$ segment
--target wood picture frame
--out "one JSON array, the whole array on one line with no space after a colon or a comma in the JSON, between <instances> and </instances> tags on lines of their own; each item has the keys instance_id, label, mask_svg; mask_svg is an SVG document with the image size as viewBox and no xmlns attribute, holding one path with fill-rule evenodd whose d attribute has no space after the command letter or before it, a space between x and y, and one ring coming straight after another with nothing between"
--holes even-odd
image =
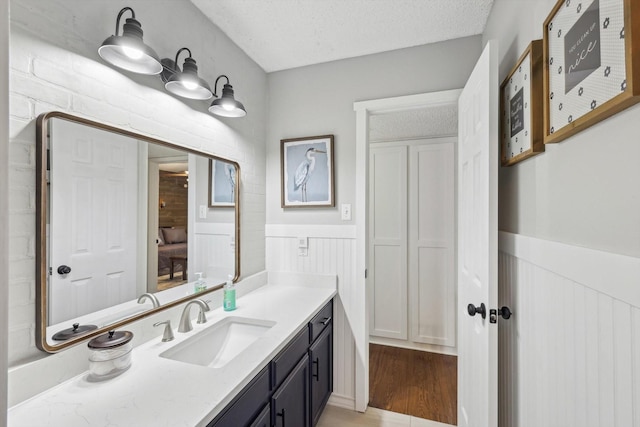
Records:
<instances>
[{"instance_id":1,"label":"wood picture frame","mask_svg":"<svg viewBox=\"0 0 640 427\"><path fill-rule=\"evenodd\" d=\"M543 26L544 74L544 121L545 143L557 143L619 112L640 101L640 3L636 0L559 0L545 21Z\"/></svg>"},{"instance_id":2,"label":"wood picture frame","mask_svg":"<svg viewBox=\"0 0 640 427\"><path fill-rule=\"evenodd\" d=\"M216 159L209 159L209 167L208 182L209 186L208 201L209 208L230 207L235 207L237 196L236 169L232 163Z\"/></svg>"},{"instance_id":3,"label":"wood picture frame","mask_svg":"<svg viewBox=\"0 0 640 427\"><path fill-rule=\"evenodd\" d=\"M334 135L323 135L309 137L285 139L281 140L281 208L302 208L335 207L334 169L334 160L333 153Z\"/></svg>"},{"instance_id":4,"label":"wood picture frame","mask_svg":"<svg viewBox=\"0 0 640 427\"><path fill-rule=\"evenodd\" d=\"M542 40L535 40L527 47L505 79L500 88L500 101L501 157L501 165L510 166L535 155L544 152L543 115L543 78Z\"/></svg>"}]
</instances>

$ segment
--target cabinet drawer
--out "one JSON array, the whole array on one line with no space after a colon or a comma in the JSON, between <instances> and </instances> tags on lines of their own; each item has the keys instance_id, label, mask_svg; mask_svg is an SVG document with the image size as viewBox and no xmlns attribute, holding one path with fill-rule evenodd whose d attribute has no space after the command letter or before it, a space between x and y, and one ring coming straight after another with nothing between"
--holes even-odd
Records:
<instances>
[{"instance_id":1,"label":"cabinet drawer","mask_svg":"<svg viewBox=\"0 0 640 427\"><path fill-rule=\"evenodd\" d=\"M244 388L236 399L212 422L207 427L245 427L250 425L255 419L268 401L270 392L269 367L267 366L255 377L253 381Z\"/></svg>"},{"instance_id":2,"label":"cabinet drawer","mask_svg":"<svg viewBox=\"0 0 640 427\"><path fill-rule=\"evenodd\" d=\"M309 323L309 344L313 343L315 340L322 332L332 320L332 315L333 301L329 301L320 311Z\"/></svg>"},{"instance_id":3,"label":"cabinet drawer","mask_svg":"<svg viewBox=\"0 0 640 427\"><path fill-rule=\"evenodd\" d=\"M308 328L304 327L276 357L272 360L271 365L272 377L271 388L272 390L279 386L282 382L293 369L302 357L306 354L308 347Z\"/></svg>"}]
</instances>

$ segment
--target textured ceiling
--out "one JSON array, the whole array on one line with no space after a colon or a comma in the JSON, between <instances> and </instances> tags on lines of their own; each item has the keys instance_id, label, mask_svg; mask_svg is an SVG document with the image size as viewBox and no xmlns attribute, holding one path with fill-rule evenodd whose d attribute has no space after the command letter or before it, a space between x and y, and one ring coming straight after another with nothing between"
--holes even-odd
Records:
<instances>
[{"instance_id":1,"label":"textured ceiling","mask_svg":"<svg viewBox=\"0 0 640 427\"><path fill-rule=\"evenodd\" d=\"M493 0L191 0L205 15L267 72L275 71L409 47L479 34L483 32Z\"/></svg>"},{"instance_id":2,"label":"textured ceiling","mask_svg":"<svg viewBox=\"0 0 640 427\"><path fill-rule=\"evenodd\" d=\"M370 116L369 123L369 141L374 142L396 141L413 139L441 137L457 135L458 127L458 113L456 104L450 105L429 107L397 112Z\"/></svg>"}]
</instances>

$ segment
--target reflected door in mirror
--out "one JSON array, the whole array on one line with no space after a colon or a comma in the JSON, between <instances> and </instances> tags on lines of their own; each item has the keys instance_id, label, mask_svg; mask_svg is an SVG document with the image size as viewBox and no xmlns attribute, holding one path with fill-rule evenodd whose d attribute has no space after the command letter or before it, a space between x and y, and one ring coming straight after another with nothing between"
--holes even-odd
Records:
<instances>
[{"instance_id":1,"label":"reflected door in mirror","mask_svg":"<svg viewBox=\"0 0 640 427\"><path fill-rule=\"evenodd\" d=\"M85 126L81 126L59 119L50 129L56 144L50 151L50 207L51 261L49 325L72 320L80 316L136 298L136 234L138 211L138 148L126 137ZM67 266L71 270L66 274L58 266Z\"/></svg>"}]
</instances>

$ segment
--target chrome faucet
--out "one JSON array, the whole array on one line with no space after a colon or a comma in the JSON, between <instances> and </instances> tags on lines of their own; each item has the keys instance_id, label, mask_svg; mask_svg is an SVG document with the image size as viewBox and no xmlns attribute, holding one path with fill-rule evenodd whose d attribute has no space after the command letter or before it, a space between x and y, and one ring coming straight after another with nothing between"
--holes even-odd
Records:
<instances>
[{"instance_id":1,"label":"chrome faucet","mask_svg":"<svg viewBox=\"0 0 640 427\"><path fill-rule=\"evenodd\" d=\"M154 308L158 308L160 305L160 303L156 296L150 293L144 293L138 298L137 302L141 304L143 303L145 299L150 299L152 303Z\"/></svg>"},{"instance_id":2,"label":"chrome faucet","mask_svg":"<svg viewBox=\"0 0 640 427\"><path fill-rule=\"evenodd\" d=\"M190 309L192 304L195 304L199 306L199 311L197 323L200 324L206 323L207 319L206 320L205 312L211 311L209 305L204 301L200 299L196 299L191 301L185 306L182 314L180 320L179 325L178 332L190 332L193 328L191 323L190 314Z\"/></svg>"}]
</instances>

